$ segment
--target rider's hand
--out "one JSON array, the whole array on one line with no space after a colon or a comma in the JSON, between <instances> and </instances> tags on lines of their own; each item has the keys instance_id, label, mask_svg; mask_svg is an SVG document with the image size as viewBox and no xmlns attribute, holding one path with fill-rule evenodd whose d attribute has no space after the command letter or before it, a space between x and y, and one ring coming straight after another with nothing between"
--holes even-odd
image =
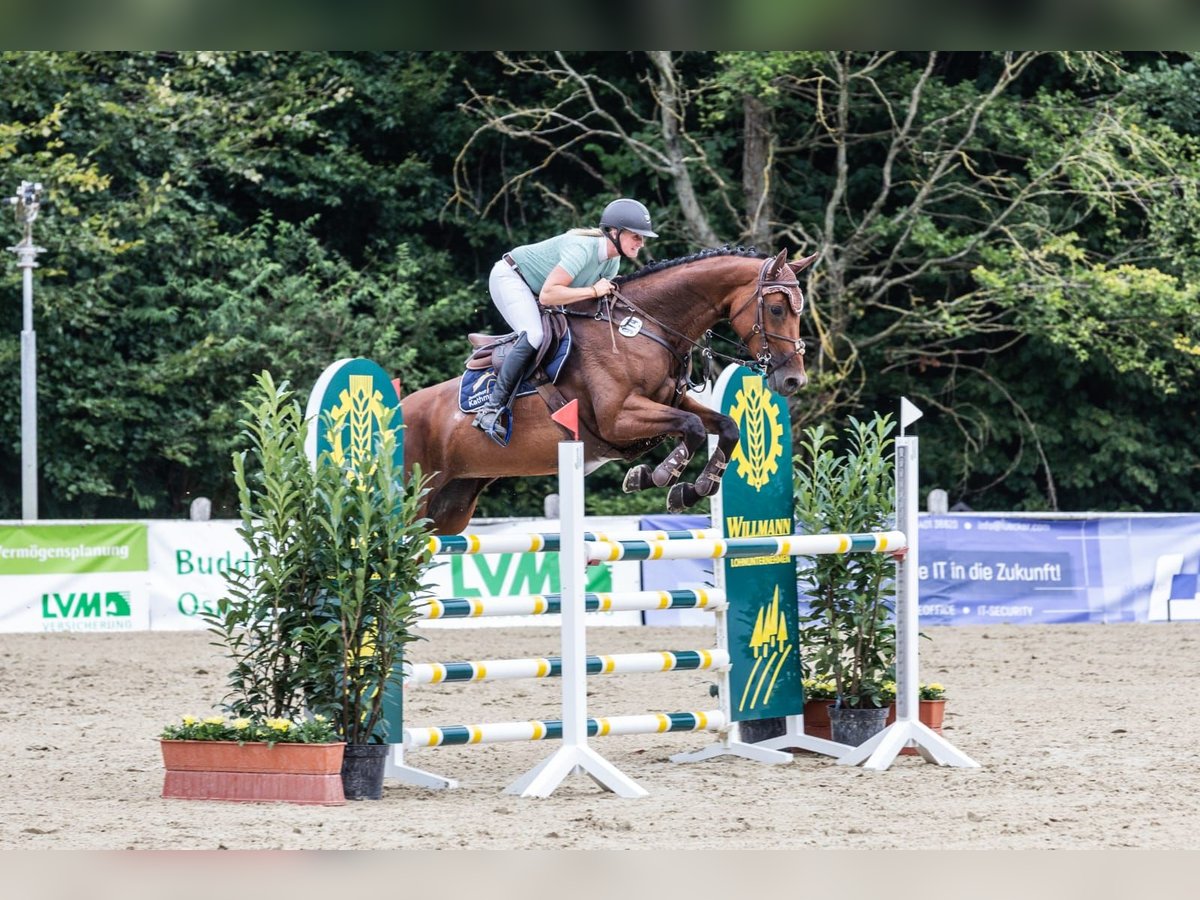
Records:
<instances>
[{"instance_id":1,"label":"rider's hand","mask_svg":"<svg viewBox=\"0 0 1200 900\"><path fill-rule=\"evenodd\" d=\"M612 282L606 278L600 278L593 286L596 297L602 297L613 292L614 286Z\"/></svg>"}]
</instances>

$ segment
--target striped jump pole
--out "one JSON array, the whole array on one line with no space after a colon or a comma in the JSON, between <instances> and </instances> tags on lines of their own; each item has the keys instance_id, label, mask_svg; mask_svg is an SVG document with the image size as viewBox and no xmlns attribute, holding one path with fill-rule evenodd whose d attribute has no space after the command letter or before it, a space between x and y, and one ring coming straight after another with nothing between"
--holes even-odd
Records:
<instances>
[{"instance_id":1,"label":"striped jump pole","mask_svg":"<svg viewBox=\"0 0 1200 900\"><path fill-rule=\"evenodd\" d=\"M563 657L526 658L417 664L411 665L405 681L414 685L557 677L563 674ZM714 670L729 665L729 654L724 649L647 652L626 654L586 656L585 671L587 675L610 675L692 670Z\"/></svg>"},{"instance_id":2,"label":"striped jump pole","mask_svg":"<svg viewBox=\"0 0 1200 900\"><path fill-rule=\"evenodd\" d=\"M560 549L561 533L498 534L464 534L429 538L428 545L430 552L435 556L501 553L556 552ZM593 532L584 532L584 540L597 541L647 540L655 542L685 541L721 537L717 529L689 529L670 531Z\"/></svg>"},{"instance_id":3,"label":"striped jump pole","mask_svg":"<svg viewBox=\"0 0 1200 900\"><path fill-rule=\"evenodd\" d=\"M770 537L715 539L699 539L686 542L676 542L644 540L606 541L588 541L585 550L589 561L643 560L770 557L782 558L804 555L889 552L907 548L906 535L898 530L878 533L795 535Z\"/></svg>"},{"instance_id":4,"label":"striped jump pole","mask_svg":"<svg viewBox=\"0 0 1200 900\"><path fill-rule=\"evenodd\" d=\"M525 722L508 722L406 729L406 747L427 747L557 739L564 738L564 722L560 720L533 720ZM725 726L724 715L718 710L663 714L648 714L602 718L587 718L584 723L585 734L590 737L647 734L674 732L718 731Z\"/></svg>"},{"instance_id":5,"label":"striped jump pole","mask_svg":"<svg viewBox=\"0 0 1200 900\"><path fill-rule=\"evenodd\" d=\"M508 597L487 597L426 598L417 609L418 617L429 620L499 616L531 616L561 613L563 595L554 593ZM716 588L704 589L699 588L613 593L584 593L585 612L636 611L674 609L692 609L713 610L724 607L726 602L725 592Z\"/></svg>"}]
</instances>

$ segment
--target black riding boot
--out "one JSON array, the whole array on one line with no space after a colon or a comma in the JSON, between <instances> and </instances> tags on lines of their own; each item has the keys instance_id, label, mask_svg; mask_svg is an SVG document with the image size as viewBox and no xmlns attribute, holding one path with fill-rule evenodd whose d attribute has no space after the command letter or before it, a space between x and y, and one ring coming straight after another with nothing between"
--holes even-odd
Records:
<instances>
[{"instance_id":1,"label":"black riding boot","mask_svg":"<svg viewBox=\"0 0 1200 900\"><path fill-rule=\"evenodd\" d=\"M477 413L474 422L474 426L490 433L495 430L501 415L508 409L523 377L527 366L534 356L537 348L528 341L523 331L513 347L505 357L491 389L488 401Z\"/></svg>"}]
</instances>

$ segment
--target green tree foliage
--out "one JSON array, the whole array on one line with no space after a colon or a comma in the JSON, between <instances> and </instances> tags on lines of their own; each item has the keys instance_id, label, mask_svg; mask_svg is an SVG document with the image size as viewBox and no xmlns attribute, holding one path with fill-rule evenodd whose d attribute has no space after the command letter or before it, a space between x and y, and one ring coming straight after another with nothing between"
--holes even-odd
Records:
<instances>
[{"instance_id":1,"label":"green tree foliage","mask_svg":"<svg viewBox=\"0 0 1200 900\"><path fill-rule=\"evenodd\" d=\"M1200 252L1196 58L1192 54L811 52L744 51L720 53L5 52L0 115L0 190L26 179L46 184L34 307L39 353L41 511L44 516L180 515L196 494L214 497L218 514L231 515L235 496L226 460L251 373L268 367L303 390L331 360L355 354L379 359L412 390L454 376L466 352L464 332L504 328L486 293L487 271L503 249L594 220L612 196L635 195L651 206L661 238L648 249L660 260L721 242L822 254L807 283L810 387L792 403L795 430L892 408L902 392L927 410L921 426L940 448L922 474L976 508L1180 508L1200 492L1192 441L1157 449L1187 429L1184 401L1197 388L1200 342L1194 309ZM0 407L0 468L19 472L19 303L0 305L0 379L12 401ZM479 514L538 514L552 480L525 478L486 491ZM657 495L621 496L617 467L606 466L589 480L598 512L629 512L662 507ZM18 514L20 486L14 475L0 483L0 517ZM10 264L0 275L0 291L19 298L20 276Z\"/></svg>"},{"instance_id":2,"label":"green tree foliage","mask_svg":"<svg viewBox=\"0 0 1200 900\"><path fill-rule=\"evenodd\" d=\"M458 262L428 240L437 230L437 177L416 150L440 132L427 114L446 75L427 57L360 58L297 54L10 53L3 62L14 78L0 110L0 178L35 178L46 184L46 214L38 221L37 241L47 248L37 275L35 324L40 362L41 511L44 516L175 515L196 495L208 495L228 515L234 498L227 459L249 373L271 367L300 385L311 384L325 365L342 356L363 355L382 360L415 387L447 376L449 358L462 356L460 334L479 313L478 291L455 272ZM14 390L18 381L20 317L6 305L0 371ZM0 465L17 472L19 405L6 404L0 414L4 434ZM404 77L413 99L406 106L354 101ZM16 483L5 483L0 515L16 515ZM9 268L3 287L20 291Z\"/></svg>"},{"instance_id":3,"label":"green tree foliage","mask_svg":"<svg viewBox=\"0 0 1200 900\"><path fill-rule=\"evenodd\" d=\"M624 167L650 171L678 197L660 231L734 241L750 238L822 253L808 284L811 387L794 402L794 428L888 408L902 392L946 419L958 471L935 468L935 480L953 483L972 504L1060 508L1056 469L1082 463L1073 444L1050 449L1041 442L1072 404L1037 402L1026 384L997 379L1026 340L1054 346L1073 372L1098 365L1116 372L1122 385L1163 398L1194 383L1200 359L1194 301L1196 147L1186 101L1174 99L1195 79L1192 59L1089 53L741 53L629 56L623 78L572 55L524 55L509 64L548 86L539 105L520 106L510 96L477 98L469 108L485 129L543 151L526 170L509 167L489 202L540 190L558 196L564 156L585 176L610 184ZM1003 455L1028 445L1025 459L1043 470L1018 493L1000 488L1012 463L988 467L982 447L1015 428L1014 439L991 448ZM990 392L994 401L960 406L957 397ZM1107 411L1081 404L1075 414L1094 419ZM1060 387L1042 382L1031 388L1038 398Z\"/></svg>"}]
</instances>

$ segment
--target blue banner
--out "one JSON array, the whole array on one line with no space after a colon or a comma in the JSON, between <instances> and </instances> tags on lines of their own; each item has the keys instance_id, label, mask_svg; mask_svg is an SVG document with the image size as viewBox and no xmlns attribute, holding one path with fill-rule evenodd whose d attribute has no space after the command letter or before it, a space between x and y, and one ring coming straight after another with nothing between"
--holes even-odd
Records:
<instances>
[{"instance_id":1,"label":"blue banner","mask_svg":"<svg viewBox=\"0 0 1200 900\"><path fill-rule=\"evenodd\" d=\"M1146 515L1057 518L960 514L920 517L920 613L924 624L979 624L999 621L1023 623L1162 621L1196 617L1195 575L1200 557L1200 515Z\"/></svg>"},{"instance_id":2,"label":"blue banner","mask_svg":"<svg viewBox=\"0 0 1200 900\"><path fill-rule=\"evenodd\" d=\"M642 590L662 590L709 587L714 586L713 559L703 560L657 560L642 563L641 582ZM701 610L653 610L642 613L644 625L655 626L678 625L700 627L713 625L712 613ZM639 520L639 530L667 530L706 529L712 527L710 517L706 515L669 515L645 516Z\"/></svg>"},{"instance_id":3,"label":"blue banner","mask_svg":"<svg viewBox=\"0 0 1200 900\"><path fill-rule=\"evenodd\" d=\"M1200 515L1186 514L1047 517L973 514L920 515L919 554L920 612L922 625L1011 623L1134 622L1200 619ZM643 568L642 581L645 590L712 583L712 561L657 561ZM654 516L641 519L641 528L666 529L709 527L708 518L699 516ZM702 624L666 611L645 615L646 624ZM805 608L801 584L800 610Z\"/></svg>"}]
</instances>

